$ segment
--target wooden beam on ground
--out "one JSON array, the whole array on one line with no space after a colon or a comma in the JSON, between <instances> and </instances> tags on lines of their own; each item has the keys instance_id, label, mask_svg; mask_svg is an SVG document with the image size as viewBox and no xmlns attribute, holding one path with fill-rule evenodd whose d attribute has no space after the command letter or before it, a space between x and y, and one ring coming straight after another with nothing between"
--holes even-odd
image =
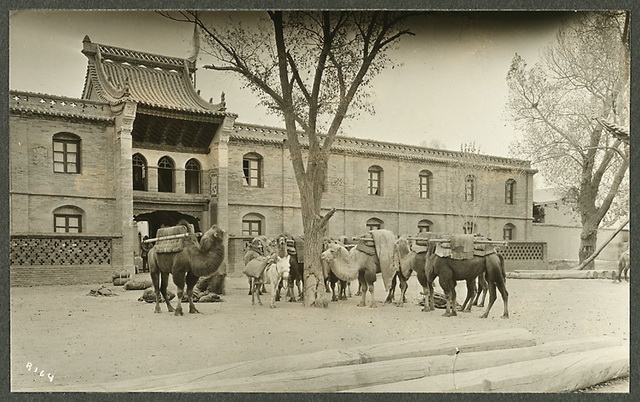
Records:
<instances>
[{"instance_id":1,"label":"wooden beam on ground","mask_svg":"<svg viewBox=\"0 0 640 402\"><path fill-rule=\"evenodd\" d=\"M522 392L546 393L553 392L570 392L616 378L628 376L630 370L629 345L565 354L534 360L524 361L477 370L450 373L413 380L347 390L347 392L497 392L501 393Z\"/></svg>"},{"instance_id":2,"label":"wooden beam on ground","mask_svg":"<svg viewBox=\"0 0 640 402\"><path fill-rule=\"evenodd\" d=\"M457 357L453 354L390 360L372 363L326 368L214 381L199 381L157 389L151 389L147 391L176 392L334 392L367 386L403 381L444 374L450 374L455 359L455 372L474 370L511 363L538 359L570 353L580 352L621 345L621 340L609 337L598 337L578 340L569 340L553 342L531 347L473 352L466 352L463 347Z\"/></svg>"},{"instance_id":3,"label":"wooden beam on ground","mask_svg":"<svg viewBox=\"0 0 640 402\"><path fill-rule=\"evenodd\" d=\"M586 270L582 271L572 270L517 270L514 272L507 272L507 278L520 279L594 279L610 276L610 270Z\"/></svg>"},{"instance_id":4,"label":"wooden beam on ground","mask_svg":"<svg viewBox=\"0 0 640 402\"><path fill-rule=\"evenodd\" d=\"M126 392L131 391L144 391L183 386L193 382L211 382L223 379L282 373L321 368L353 365L413 357L453 354L457 348L470 352L535 346L536 342L532 334L527 329L515 328L489 331L475 332L409 340L400 340L392 342L341 349L326 350L305 354L273 357L265 359L226 364L180 373L169 373L159 376L153 376L102 384L62 386L55 390L61 392L88 391Z\"/></svg>"}]
</instances>

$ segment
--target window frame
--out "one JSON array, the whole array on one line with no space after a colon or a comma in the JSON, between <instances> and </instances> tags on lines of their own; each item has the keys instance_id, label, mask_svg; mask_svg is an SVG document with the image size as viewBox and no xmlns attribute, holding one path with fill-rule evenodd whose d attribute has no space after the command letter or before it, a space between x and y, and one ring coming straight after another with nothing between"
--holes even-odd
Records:
<instances>
[{"instance_id":1,"label":"window frame","mask_svg":"<svg viewBox=\"0 0 640 402\"><path fill-rule=\"evenodd\" d=\"M475 199L475 176L473 175L467 175L465 179L465 201L468 202L473 202Z\"/></svg>"},{"instance_id":2,"label":"window frame","mask_svg":"<svg viewBox=\"0 0 640 402\"><path fill-rule=\"evenodd\" d=\"M185 164L185 194L202 194L202 183L201 185L202 177L202 166L199 161L195 158L190 158ZM190 191L190 182L194 182L197 188L195 192ZM190 175L196 177L189 177Z\"/></svg>"},{"instance_id":3,"label":"window frame","mask_svg":"<svg viewBox=\"0 0 640 402\"><path fill-rule=\"evenodd\" d=\"M365 222L366 231L383 229L384 227L384 222L380 219L374 217L369 219Z\"/></svg>"},{"instance_id":4,"label":"window frame","mask_svg":"<svg viewBox=\"0 0 640 402\"><path fill-rule=\"evenodd\" d=\"M52 138L52 153L53 173L72 174L81 174L81 138L75 134L67 133L56 133ZM74 154L76 159L74 163L67 160L70 154ZM74 145L76 148L75 152L71 152L67 149L69 145ZM75 164L75 171L69 171L69 164ZM62 151L56 150L56 144L62 144ZM56 155L62 155L62 161L56 161ZM57 170L57 164L62 164L63 170Z\"/></svg>"},{"instance_id":5,"label":"window frame","mask_svg":"<svg viewBox=\"0 0 640 402\"><path fill-rule=\"evenodd\" d=\"M383 169L379 166L373 166L369 167L368 172L368 195L378 196L382 196L383 192L382 190L383 186Z\"/></svg>"},{"instance_id":6,"label":"window frame","mask_svg":"<svg viewBox=\"0 0 640 402\"><path fill-rule=\"evenodd\" d=\"M468 221L463 224L463 233L466 234L473 234L477 232L477 228L475 222Z\"/></svg>"},{"instance_id":7,"label":"window frame","mask_svg":"<svg viewBox=\"0 0 640 402\"><path fill-rule=\"evenodd\" d=\"M431 199L431 183L433 175L429 170L422 170L419 174L419 199Z\"/></svg>"},{"instance_id":8,"label":"window frame","mask_svg":"<svg viewBox=\"0 0 640 402\"><path fill-rule=\"evenodd\" d=\"M53 227L54 233L82 233L82 214L58 213L53 213ZM71 217L72 218L77 219L78 226L71 226L69 221ZM58 218L61 218L65 220L64 226L59 226L57 222ZM71 228L76 228L77 232L70 231ZM59 228L64 229L64 231L58 231Z\"/></svg>"},{"instance_id":9,"label":"window frame","mask_svg":"<svg viewBox=\"0 0 640 402\"><path fill-rule=\"evenodd\" d=\"M132 186L134 191L148 191L148 163L145 157L141 153L137 153L132 156L132 170L133 168L132 179L133 181ZM142 174L141 175L142 188L136 188L136 184L135 173L136 169L141 169ZM136 158L140 158L141 165L136 164Z\"/></svg>"},{"instance_id":10,"label":"window frame","mask_svg":"<svg viewBox=\"0 0 640 402\"><path fill-rule=\"evenodd\" d=\"M158 160L158 166L157 168L158 172L157 176L158 184L158 192L169 193L175 193L176 188L175 171L175 167L176 165L174 160L168 156L165 155ZM169 172L170 176L170 184L168 192L163 185L161 187L161 180L163 180L163 175L168 174L165 172ZM171 166L170 168L161 166L164 160Z\"/></svg>"},{"instance_id":11,"label":"window frame","mask_svg":"<svg viewBox=\"0 0 640 402\"><path fill-rule=\"evenodd\" d=\"M433 222L427 219L424 219L419 221L417 226L418 228L418 233L429 232L430 232L433 226ZM426 227L428 229L426 230L421 230Z\"/></svg>"},{"instance_id":12,"label":"window frame","mask_svg":"<svg viewBox=\"0 0 640 402\"><path fill-rule=\"evenodd\" d=\"M515 225L511 224L512 223L507 223L507 224L503 226L503 240L514 240L516 228ZM507 238L507 233L509 234L509 238Z\"/></svg>"},{"instance_id":13,"label":"window frame","mask_svg":"<svg viewBox=\"0 0 640 402\"><path fill-rule=\"evenodd\" d=\"M260 154L253 152L243 155L242 164L242 172L243 186L247 187L262 188L263 186L263 158ZM250 173L256 172L255 177ZM251 166L255 164L255 167Z\"/></svg>"},{"instance_id":14,"label":"window frame","mask_svg":"<svg viewBox=\"0 0 640 402\"><path fill-rule=\"evenodd\" d=\"M262 220L256 217L252 217L248 219L242 219L242 236L258 236L263 234L262 230L263 226L262 224ZM254 224L257 224L257 233L253 228ZM248 227L245 231L245 224L248 224Z\"/></svg>"},{"instance_id":15,"label":"window frame","mask_svg":"<svg viewBox=\"0 0 640 402\"><path fill-rule=\"evenodd\" d=\"M506 181L505 186L505 204L512 205L516 204L515 203L515 194L516 182L514 179L510 179Z\"/></svg>"}]
</instances>

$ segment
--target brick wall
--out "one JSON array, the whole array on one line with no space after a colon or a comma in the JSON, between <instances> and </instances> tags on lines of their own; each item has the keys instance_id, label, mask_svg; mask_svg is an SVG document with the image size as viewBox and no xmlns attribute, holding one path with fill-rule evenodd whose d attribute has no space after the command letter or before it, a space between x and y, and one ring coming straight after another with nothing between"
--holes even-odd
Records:
<instances>
[{"instance_id":1,"label":"brick wall","mask_svg":"<svg viewBox=\"0 0 640 402\"><path fill-rule=\"evenodd\" d=\"M113 234L121 229L114 227L114 175L110 159L103 156L113 154L113 127L94 123L73 123L61 119L17 116L11 115L10 120L10 154L11 233L53 232L53 211L60 206L69 205L76 206L84 211L83 228L85 233L96 234ZM81 139L81 173L77 174L53 173L52 137L59 132L68 132L78 135Z\"/></svg>"},{"instance_id":2,"label":"brick wall","mask_svg":"<svg viewBox=\"0 0 640 402\"><path fill-rule=\"evenodd\" d=\"M90 265L76 265L72 266L11 266L10 279L11 286L32 286L55 285L90 284L96 284L111 283L113 270L112 266Z\"/></svg>"},{"instance_id":3,"label":"brick wall","mask_svg":"<svg viewBox=\"0 0 640 402\"><path fill-rule=\"evenodd\" d=\"M460 233L465 219L472 219L476 222L478 231L484 235L496 239L502 239L504 225L510 223L515 226L515 240L527 240L530 234L531 218L531 175L514 171L497 170L480 173L474 168L438 163L425 163L395 158L375 157L341 153L332 155L329 161L327 185L323 200L323 208L325 212L334 207L338 210L329 223L329 236L353 236L366 232L366 221L374 217L382 220L386 228L398 233L415 234L418 230L418 222L426 218L434 223L432 230ZM241 218L250 212L264 216L265 234L271 237L283 232L299 234L302 230L299 195L288 150L278 145L268 145L238 141L229 144L229 234L241 235ZM251 152L260 154L263 158L264 188L247 187L243 183L242 160L244 155ZM368 195L368 169L373 165L383 168L383 190L381 196ZM476 178L476 207L472 208L464 200L464 180L467 174L474 174ZM430 199L419 199L419 172L425 168L433 174ZM505 184L508 179L517 180L514 205L505 204Z\"/></svg>"}]
</instances>

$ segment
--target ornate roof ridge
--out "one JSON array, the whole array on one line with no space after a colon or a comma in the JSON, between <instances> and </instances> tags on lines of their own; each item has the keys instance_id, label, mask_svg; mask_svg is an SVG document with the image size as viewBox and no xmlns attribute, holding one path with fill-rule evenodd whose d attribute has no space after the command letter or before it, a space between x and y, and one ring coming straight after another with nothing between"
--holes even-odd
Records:
<instances>
[{"instance_id":1,"label":"ornate roof ridge","mask_svg":"<svg viewBox=\"0 0 640 402\"><path fill-rule=\"evenodd\" d=\"M179 68L181 68L186 65L190 70L194 70L195 66L194 63L185 58L168 56L146 52L120 47L98 43L93 43L99 50L102 57L106 59L114 59L120 61L124 61L128 60L136 62L140 64L169 67L172 66ZM92 44L87 34L82 43ZM87 50L86 45L84 50Z\"/></svg>"},{"instance_id":2,"label":"ornate roof ridge","mask_svg":"<svg viewBox=\"0 0 640 402\"><path fill-rule=\"evenodd\" d=\"M74 101L80 103L88 103L104 105L108 105L109 103L105 101L96 100L71 97L46 93L18 90L9 90L10 97L18 95L29 96L37 96L39 97L56 99L68 101Z\"/></svg>"},{"instance_id":3,"label":"ornate roof ridge","mask_svg":"<svg viewBox=\"0 0 640 402\"><path fill-rule=\"evenodd\" d=\"M373 148L382 148L379 152L392 152L413 151L417 154L428 155L433 157L450 158L463 158L469 154L465 152L439 149L414 145L383 141L347 136L337 135L333 145L334 148L349 148L344 143L367 145ZM516 165L526 165L530 168L530 161L520 159L489 155L481 154L471 154L477 156L480 162L484 161L498 163L504 163ZM248 128L253 129L248 131L260 131L264 133L278 133L286 135L286 130L282 128L248 123L236 122L235 127L242 129ZM304 136L304 132L299 133Z\"/></svg>"}]
</instances>

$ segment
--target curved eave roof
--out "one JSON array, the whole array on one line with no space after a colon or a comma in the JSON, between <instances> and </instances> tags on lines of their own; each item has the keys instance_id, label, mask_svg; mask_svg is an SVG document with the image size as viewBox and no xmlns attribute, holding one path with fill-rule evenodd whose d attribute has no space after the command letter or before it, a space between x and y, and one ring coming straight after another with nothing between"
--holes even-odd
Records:
<instances>
[{"instance_id":1,"label":"curved eave roof","mask_svg":"<svg viewBox=\"0 0 640 402\"><path fill-rule=\"evenodd\" d=\"M190 75L194 70L194 64L185 59L174 58L93 43L85 36L83 52L88 58L88 64L83 97L101 100L111 103L117 103L125 101L132 101L149 108L209 115L230 115L226 111L224 103L214 104L207 102L198 95L191 82Z\"/></svg>"},{"instance_id":2,"label":"curved eave roof","mask_svg":"<svg viewBox=\"0 0 640 402\"><path fill-rule=\"evenodd\" d=\"M101 102L59 96L41 93L11 90L9 93L9 109L11 114L37 115L67 119L96 121L108 124L114 124L114 119L111 115L108 104Z\"/></svg>"},{"instance_id":3,"label":"curved eave roof","mask_svg":"<svg viewBox=\"0 0 640 402\"><path fill-rule=\"evenodd\" d=\"M336 136L332 147L334 151L357 155L392 158L440 163L464 162L465 154L460 152L422 147L396 143L378 141L342 136ZM283 142L287 137L285 129L236 122L233 131L230 135L230 139L238 141L256 142L265 144L278 145L282 146ZM486 155L477 155L472 162L480 163L497 168L522 170L532 173L538 172L530 167L530 161ZM299 133L300 141L303 146L307 146L308 142L304 133Z\"/></svg>"}]
</instances>

